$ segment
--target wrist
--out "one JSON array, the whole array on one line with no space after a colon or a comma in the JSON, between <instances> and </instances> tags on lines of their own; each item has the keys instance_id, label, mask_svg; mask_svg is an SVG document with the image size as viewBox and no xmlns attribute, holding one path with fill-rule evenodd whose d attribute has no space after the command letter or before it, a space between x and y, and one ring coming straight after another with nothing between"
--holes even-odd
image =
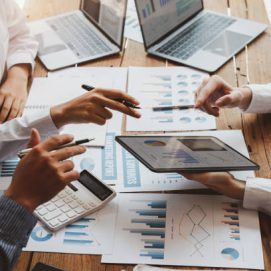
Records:
<instances>
[{"instance_id":1,"label":"wrist","mask_svg":"<svg viewBox=\"0 0 271 271\"><path fill-rule=\"evenodd\" d=\"M65 106L65 104L60 104L62 105L58 105L51 107L50 112L51 117L55 125L58 129L62 127L67 124L68 124L68 122L67 118L68 114L67 110Z\"/></svg>"},{"instance_id":2,"label":"wrist","mask_svg":"<svg viewBox=\"0 0 271 271\"><path fill-rule=\"evenodd\" d=\"M242 88L240 90L241 94L242 92L242 97L239 107L240 109L245 110L248 108L251 102L252 98L252 92L250 88L246 87Z\"/></svg>"}]
</instances>

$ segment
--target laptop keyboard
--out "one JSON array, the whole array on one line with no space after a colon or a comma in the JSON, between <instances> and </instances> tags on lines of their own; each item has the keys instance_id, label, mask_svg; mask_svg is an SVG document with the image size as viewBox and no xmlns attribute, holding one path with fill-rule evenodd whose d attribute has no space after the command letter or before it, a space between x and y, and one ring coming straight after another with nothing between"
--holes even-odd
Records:
<instances>
[{"instance_id":1,"label":"laptop keyboard","mask_svg":"<svg viewBox=\"0 0 271 271\"><path fill-rule=\"evenodd\" d=\"M57 18L50 19L46 21L48 24L58 35L74 53L79 59L81 59L93 56L98 55L112 51L110 47L108 47L105 43L85 22L82 18L76 14L70 14L65 16Z\"/></svg>"},{"instance_id":2,"label":"laptop keyboard","mask_svg":"<svg viewBox=\"0 0 271 271\"><path fill-rule=\"evenodd\" d=\"M156 50L157 52L172 56L181 59L186 60L213 39L219 34L236 21L235 19L231 18L224 17L214 14L207 13L209 14L205 14L189 26L183 31L179 33L175 36L169 41L165 44Z\"/></svg>"}]
</instances>

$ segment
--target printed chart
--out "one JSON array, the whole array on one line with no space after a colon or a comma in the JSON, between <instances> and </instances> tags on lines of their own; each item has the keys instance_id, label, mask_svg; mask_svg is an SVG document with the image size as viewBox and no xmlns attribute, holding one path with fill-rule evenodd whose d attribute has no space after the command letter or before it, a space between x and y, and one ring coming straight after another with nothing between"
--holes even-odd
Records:
<instances>
[{"instance_id":1,"label":"printed chart","mask_svg":"<svg viewBox=\"0 0 271 271\"><path fill-rule=\"evenodd\" d=\"M83 218L59 231L52 233L39 223L35 227L32 232L28 243L25 249L27 251L35 251L52 252L69 253L92 254L107 254L112 252L112 246L114 235L113 236L114 227L117 211L117 200L114 200L107 205L104 209L84 218Z\"/></svg>"},{"instance_id":2,"label":"printed chart","mask_svg":"<svg viewBox=\"0 0 271 271\"><path fill-rule=\"evenodd\" d=\"M255 247L261 247L261 237L257 212L243 209L238 203L222 196L183 195L171 194L119 194L119 208L115 233L115 239L112 255L104 255L101 261L105 263L134 263L168 265L202 266L240 268L252 268L259 269L264 268L262 250L255 250Z\"/></svg>"},{"instance_id":3,"label":"printed chart","mask_svg":"<svg viewBox=\"0 0 271 271\"><path fill-rule=\"evenodd\" d=\"M141 103L142 111L141 109L142 116L140 120L135 120L129 117L127 119L127 131L169 131L192 130L208 130L216 128L215 118L199 110L192 109L176 110L169 110L153 111L151 107L160 107L178 105L186 106L187 105L194 105L194 93L201 82L203 78L209 77L206 73L199 72L188 68L170 68L133 68L129 68L128 90L129 94L136 97Z\"/></svg>"}]
</instances>

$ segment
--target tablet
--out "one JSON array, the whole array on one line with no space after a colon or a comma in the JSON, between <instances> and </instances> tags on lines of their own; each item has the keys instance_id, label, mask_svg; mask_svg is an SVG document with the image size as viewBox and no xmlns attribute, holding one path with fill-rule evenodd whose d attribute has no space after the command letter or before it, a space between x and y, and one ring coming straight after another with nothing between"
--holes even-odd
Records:
<instances>
[{"instance_id":1,"label":"tablet","mask_svg":"<svg viewBox=\"0 0 271 271\"><path fill-rule=\"evenodd\" d=\"M210 136L117 136L115 140L148 168L152 171L157 172L198 171L231 171L254 170L258 170L259 166L255 163L232 148L217 138Z\"/></svg>"}]
</instances>

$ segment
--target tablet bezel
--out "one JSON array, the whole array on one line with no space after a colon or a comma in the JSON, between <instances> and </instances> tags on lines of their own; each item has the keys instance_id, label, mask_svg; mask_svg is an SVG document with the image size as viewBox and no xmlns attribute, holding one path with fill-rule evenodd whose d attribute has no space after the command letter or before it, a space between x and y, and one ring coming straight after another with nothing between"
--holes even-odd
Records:
<instances>
[{"instance_id":1,"label":"tablet bezel","mask_svg":"<svg viewBox=\"0 0 271 271\"><path fill-rule=\"evenodd\" d=\"M233 171L240 171L255 170L259 170L260 166L256 163L239 152L218 138L213 136L180 136L147 136L141 135L143 136L116 136L115 138L116 142L117 142L136 158L149 169L154 172L159 173L176 172L180 171L187 172L210 172ZM122 139L123 138L144 138L156 139L158 140L164 138L180 138L180 137L184 138L197 137L200 139L214 139L218 141L235 153L246 159L246 160L254 165L251 166L241 166L243 167L237 166L232 167L228 166L223 167L193 168L154 168L145 160L125 143Z\"/></svg>"}]
</instances>

